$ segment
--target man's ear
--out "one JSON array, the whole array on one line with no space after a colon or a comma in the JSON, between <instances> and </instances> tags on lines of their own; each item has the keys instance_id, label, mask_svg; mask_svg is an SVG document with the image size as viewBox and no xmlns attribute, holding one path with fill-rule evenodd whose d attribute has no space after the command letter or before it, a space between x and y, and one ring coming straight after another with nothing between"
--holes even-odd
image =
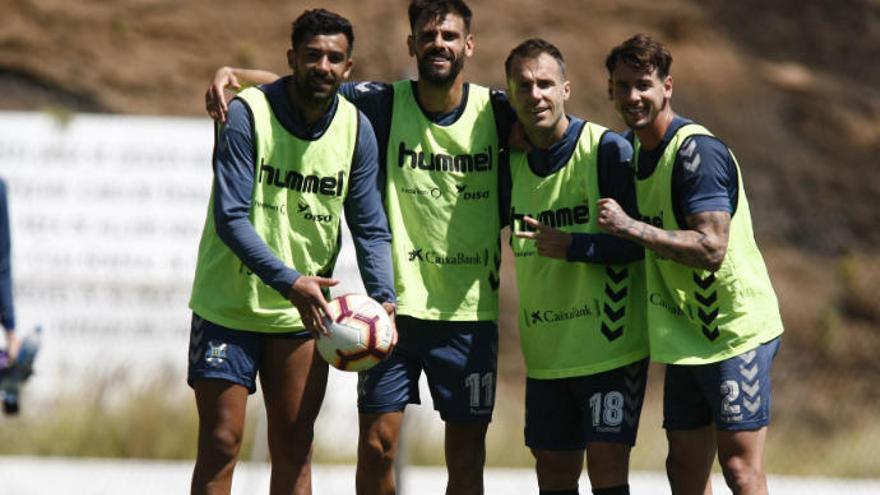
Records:
<instances>
[{"instance_id":1,"label":"man's ear","mask_svg":"<svg viewBox=\"0 0 880 495\"><path fill-rule=\"evenodd\" d=\"M472 34L468 33L465 40L465 48L464 52L466 57L470 57L474 54L475 45L474 38Z\"/></svg>"},{"instance_id":2,"label":"man's ear","mask_svg":"<svg viewBox=\"0 0 880 495\"><path fill-rule=\"evenodd\" d=\"M346 62L346 67L343 73L343 80L347 80L349 77L353 66L353 62L354 62L352 58L348 58Z\"/></svg>"}]
</instances>

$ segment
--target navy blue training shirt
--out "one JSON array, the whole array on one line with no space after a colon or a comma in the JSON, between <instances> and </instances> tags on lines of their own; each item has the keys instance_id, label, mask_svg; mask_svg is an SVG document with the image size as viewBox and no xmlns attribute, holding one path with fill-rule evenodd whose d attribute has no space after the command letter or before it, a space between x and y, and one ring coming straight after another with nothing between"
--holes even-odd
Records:
<instances>
[{"instance_id":1,"label":"navy blue training shirt","mask_svg":"<svg viewBox=\"0 0 880 495\"><path fill-rule=\"evenodd\" d=\"M292 285L300 275L294 267L289 267L277 258L257 234L248 218L254 181L255 148L253 122L248 108L241 100L235 99L230 103L226 124L220 128L214 159L214 214L217 233L223 242L262 280L286 297ZM390 234L378 186L379 163L376 138L371 125L363 114L359 112L359 134L350 173L349 190L344 205L346 221L351 231L363 282L368 294L379 302L395 301L390 250ZM259 88L267 94L274 115L289 132L303 139L320 138L331 123L338 105L338 97L334 97L332 108L317 122L309 128L298 110L292 106L286 91L288 76Z\"/></svg>"},{"instance_id":2,"label":"navy blue training shirt","mask_svg":"<svg viewBox=\"0 0 880 495\"><path fill-rule=\"evenodd\" d=\"M630 162L632 155L632 147L623 137L609 130L601 138L598 153L598 180L601 197L614 198L631 217L637 213L633 175ZM644 252L642 247L632 242L613 235L601 233L592 234L582 233L575 233L567 255L568 261L575 261L605 264L615 264L631 262L643 258ZM569 115L569 124L562 138L547 149L534 148L526 154L531 171L539 176L545 177L557 171L566 165L574 152L586 121ZM503 204L509 205L512 184L509 175L502 179L502 183L506 184L501 190Z\"/></svg>"},{"instance_id":3,"label":"navy blue training shirt","mask_svg":"<svg viewBox=\"0 0 880 495\"><path fill-rule=\"evenodd\" d=\"M690 215L712 211L725 211L733 215L736 210L738 198L738 173L735 163L727 146L715 136L697 135L689 138L683 142L673 166L672 185L672 193L674 214L679 225L686 229L685 219ZM679 116L675 116L659 145L653 150L640 149L637 166L637 177L641 179L649 177L656 168L659 161L672 138L681 127L694 122ZM632 143L633 135L631 131L626 134L627 139ZM683 155L682 150L687 150L687 156Z\"/></svg>"}]
</instances>

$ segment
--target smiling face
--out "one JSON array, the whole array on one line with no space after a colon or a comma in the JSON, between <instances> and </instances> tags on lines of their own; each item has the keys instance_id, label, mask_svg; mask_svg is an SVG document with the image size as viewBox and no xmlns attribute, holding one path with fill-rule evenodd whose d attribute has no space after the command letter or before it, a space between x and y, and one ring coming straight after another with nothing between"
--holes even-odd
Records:
<instances>
[{"instance_id":1,"label":"smiling face","mask_svg":"<svg viewBox=\"0 0 880 495\"><path fill-rule=\"evenodd\" d=\"M543 52L535 56L517 56L512 59L507 80L509 98L519 120L531 138L533 134L563 136L566 125L564 102L568 100L570 95L570 83L566 80L561 67L555 58L547 53Z\"/></svg>"},{"instance_id":2,"label":"smiling face","mask_svg":"<svg viewBox=\"0 0 880 495\"><path fill-rule=\"evenodd\" d=\"M294 50L288 50L288 64L293 70L296 89L300 97L313 102L324 102L334 97L340 85L348 77L353 63L348 54L348 41L344 33L315 35Z\"/></svg>"},{"instance_id":3,"label":"smiling face","mask_svg":"<svg viewBox=\"0 0 880 495\"><path fill-rule=\"evenodd\" d=\"M656 68L648 70L635 68L622 62L618 62L611 73L609 84L609 98L613 101L615 109L630 129L637 130L647 129L660 123L659 116L671 111L669 101L672 95L672 77L668 75L661 79Z\"/></svg>"},{"instance_id":4,"label":"smiling face","mask_svg":"<svg viewBox=\"0 0 880 495\"><path fill-rule=\"evenodd\" d=\"M415 57L418 65L419 77L434 85L447 85L452 83L459 75L463 67L465 59L473 54L473 37L468 32L464 21L461 16L453 13L448 13L441 17L430 18L426 16L415 23L412 34L407 39L410 55Z\"/></svg>"}]
</instances>

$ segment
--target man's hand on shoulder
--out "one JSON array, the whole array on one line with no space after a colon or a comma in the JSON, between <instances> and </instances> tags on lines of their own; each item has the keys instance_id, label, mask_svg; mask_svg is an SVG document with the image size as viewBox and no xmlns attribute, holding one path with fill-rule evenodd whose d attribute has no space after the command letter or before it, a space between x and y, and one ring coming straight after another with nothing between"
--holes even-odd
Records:
<instances>
[{"instance_id":1,"label":"man's hand on shoulder","mask_svg":"<svg viewBox=\"0 0 880 495\"><path fill-rule=\"evenodd\" d=\"M271 83L277 80L279 76L271 72L258 69L244 69L225 66L216 71L214 77L205 94L206 109L211 118L220 122L225 122L228 109L228 101L225 94L226 89L238 91L245 87Z\"/></svg>"},{"instance_id":2,"label":"man's hand on shoulder","mask_svg":"<svg viewBox=\"0 0 880 495\"><path fill-rule=\"evenodd\" d=\"M225 89L230 88L237 91L241 89L241 85L232 68L228 67L222 67L215 72L214 77L205 94L205 101L206 109L211 118L220 122L225 122L228 109L227 102L225 95Z\"/></svg>"}]
</instances>

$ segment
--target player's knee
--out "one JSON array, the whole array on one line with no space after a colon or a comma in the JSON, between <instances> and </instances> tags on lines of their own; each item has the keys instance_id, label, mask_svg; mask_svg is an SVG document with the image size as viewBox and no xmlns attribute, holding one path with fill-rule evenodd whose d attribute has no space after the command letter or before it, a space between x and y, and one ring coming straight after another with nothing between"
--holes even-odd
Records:
<instances>
[{"instance_id":1,"label":"player's knee","mask_svg":"<svg viewBox=\"0 0 880 495\"><path fill-rule=\"evenodd\" d=\"M485 456L483 448L456 452L455 455L447 456L447 465L450 472L455 472L470 475L477 475L483 472L485 461Z\"/></svg>"},{"instance_id":2,"label":"player's knee","mask_svg":"<svg viewBox=\"0 0 880 495\"><path fill-rule=\"evenodd\" d=\"M680 451L675 451L674 449L670 449L667 455L665 464L667 472L670 476L677 476L686 475L692 467L692 464L687 455L683 455Z\"/></svg>"},{"instance_id":3,"label":"player's knee","mask_svg":"<svg viewBox=\"0 0 880 495\"><path fill-rule=\"evenodd\" d=\"M604 450L600 452L592 452L588 451L587 456L588 472L593 482L602 481L602 485L626 483L628 476L628 471L629 459L628 450L622 449L616 450Z\"/></svg>"},{"instance_id":4,"label":"player's knee","mask_svg":"<svg viewBox=\"0 0 880 495\"><path fill-rule=\"evenodd\" d=\"M765 477L762 467L758 464L753 463L742 457L738 456L719 456L719 460L726 483L734 493L750 493L762 486L765 482Z\"/></svg>"},{"instance_id":5,"label":"player's knee","mask_svg":"<svg viewBox=\"0 0 880 495\"><path fill-rule=\"evenodd\" d=\"M205 447L207 447L207 452L201 452L209 455L216 460L225 464L236 459L240 451L242 442L242 436L241 432L234 429L218 427L209 432Z\"/></svg>"},{"instance_id":6,"label":"player's knee","mask_svg":"<svg viewBox=\"0 0 880 495\"><path fill-rule=\"evenodd\" d=\"M358 463L366 468L373 469L389 469L393 464L396 453L396 449L392 442L378 437L361 438L358 447Z\"/></svg>"},{"instance_id":7,"label":"player's knee","mask_svg":"<svg viewBox=\"0 0 880 495\"><path fill-rule=\"evenodd\" d=\"M446 459L447 465L450 472L456 472L471 475L481 475L485 464L485 441L484 436L477 434L465 436L460 434L453 440L447 436Z\"/></svg>"},{"instance_id":8,"label":"player's knee","mask_svg":"<svg viewBox=\"0 0 880 495\"><path fill-rule=\"evenodd\" d=\"M309 460L314 436L314 429L311 423L305 424L293 423L276 430L270 428L269 435L269 450L273 461L282 461L288 464L303 464Z\"/></svg>"},{"instance_id":9,"label":"player's knee","mask_svg":"<svg viewBox=\"0 0 880 495\"><path fill-rule=\"evenodd\" d=\"M535 466L539 484L542 488L565 489L576 487L583 467L583 451L572 456L573 452L566 452L531 449L536 462Z\"/></svg>"}]
</instances>

